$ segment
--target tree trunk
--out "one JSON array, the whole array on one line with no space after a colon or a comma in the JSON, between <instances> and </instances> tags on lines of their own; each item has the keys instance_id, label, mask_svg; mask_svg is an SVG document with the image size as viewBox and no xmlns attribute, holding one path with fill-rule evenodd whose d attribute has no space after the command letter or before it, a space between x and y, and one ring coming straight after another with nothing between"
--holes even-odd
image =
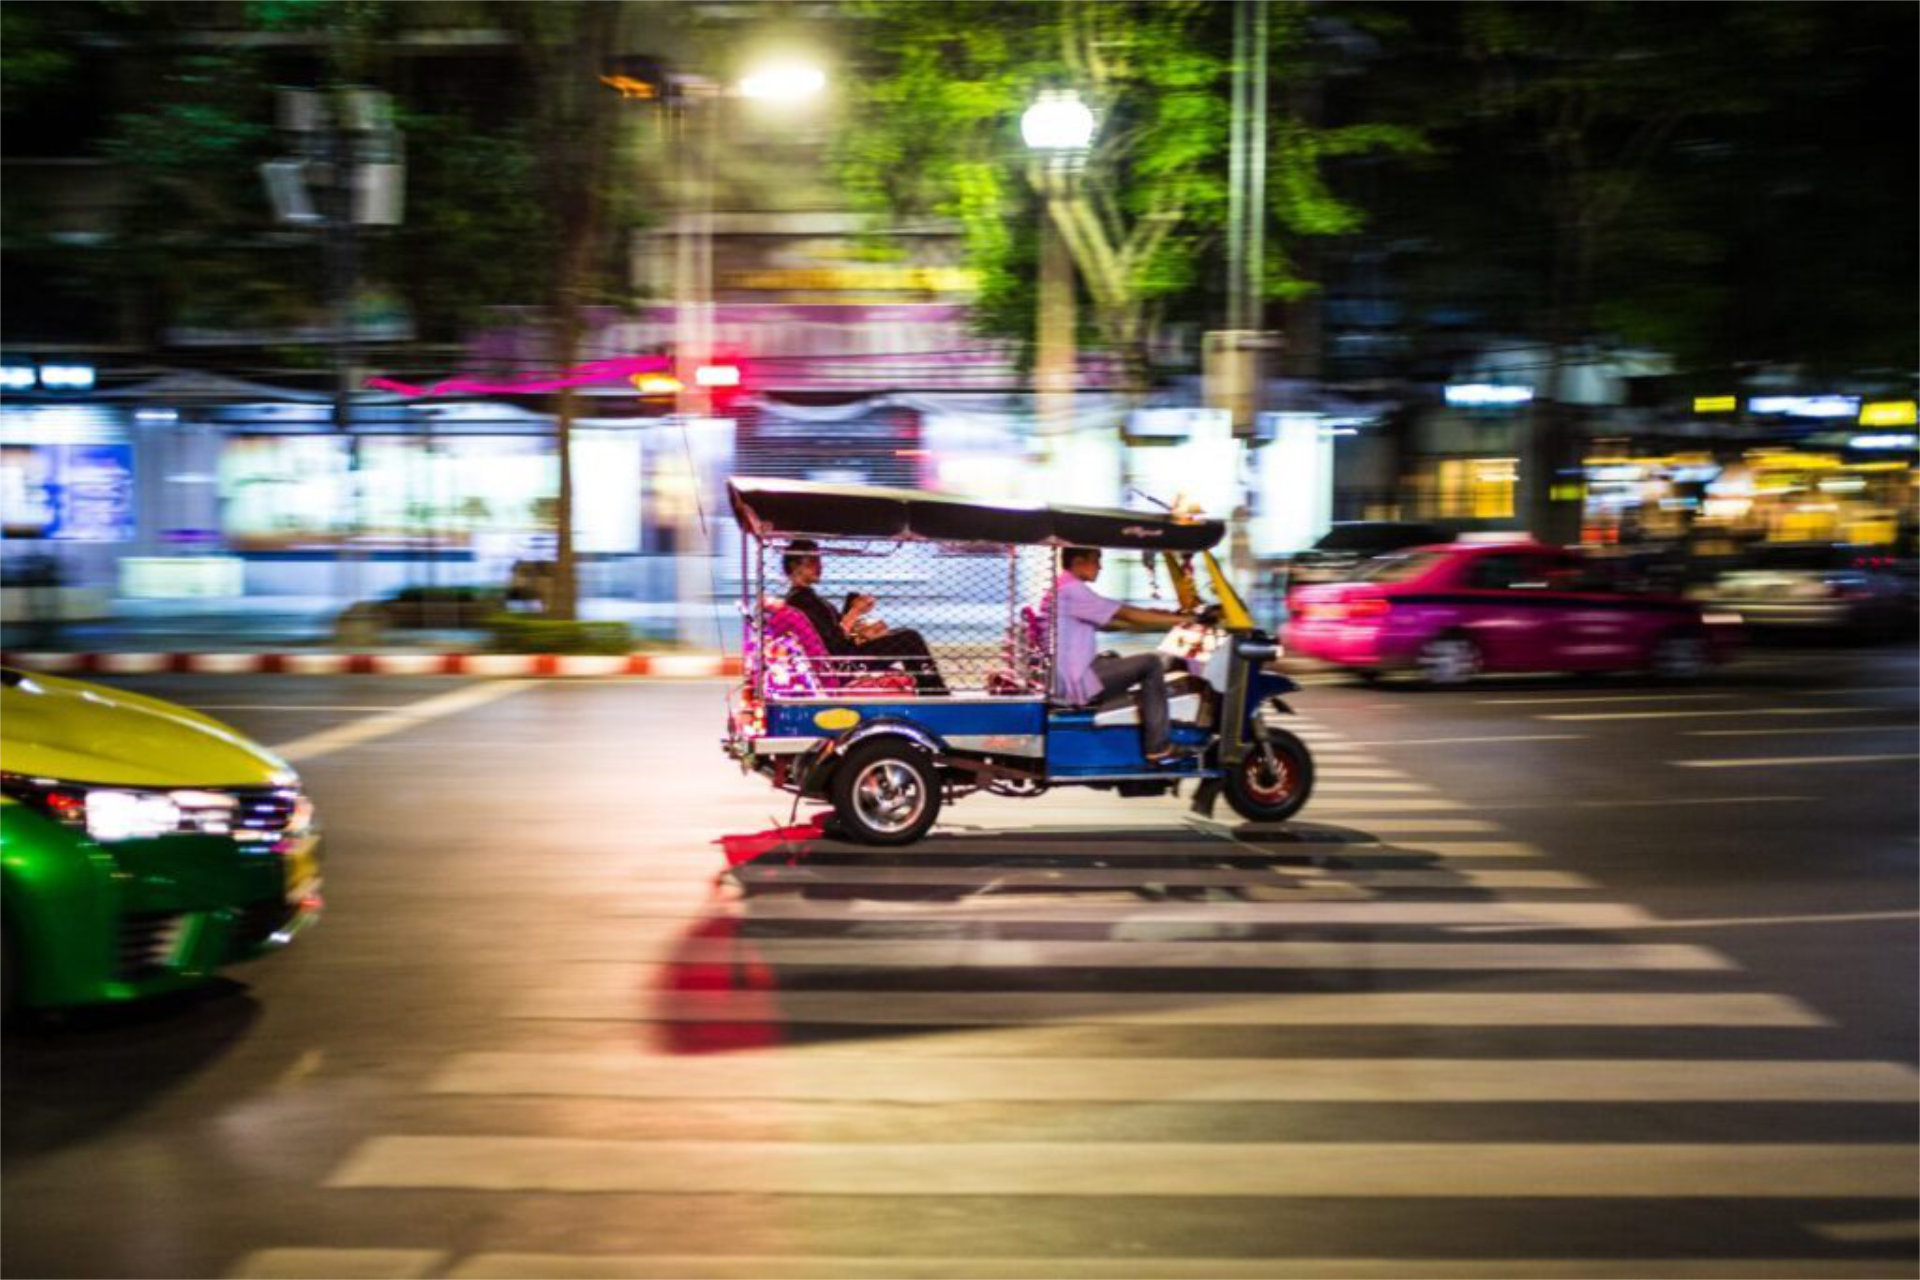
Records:
<instances>
[{"instance_id":1,"label":"tree trunk","mask_svg":"<svg viewBox=\"0 0 1920 1280\"><path fill-rule=\"evenodd\" d=\"M1547 366L1539 381L1524 430L1520 514L1527 530L1539 540L1556 545L1575 545L1580 539L1584 510L1584 476L1580 473L1584 450L1572 407L1565 401L1565 387L1572 354L1587 325L1593 233L1585 204L1586 166L1577 142L1558 157L1562 167L1554 178L1554 247L1547 330L1549 351Z\"/></svg>"},{"instance_id":2,"label":"tree trunk","mask_svg":"<svg viewBox=\"0 0 1920 1280\"><path fill-rule=\"evenodd\" d=\"M619 5L591 2L565 7L552 3L517 12L516 21L535 37L532 44L543 103L543 158L562 240L557 250L560 262L552 300L553 357L561 370L579 364L585 323L583 313L603 247L607 220L607 182L613 151L616 99L597 81L601 60L618 30ZM574 538L571 426L579 406L575 389L562 389L556 403L555 442L558 467L555 582L549 606L555 617L570 620L577 616L578 592Z\"/></svg>"}]
</instances>

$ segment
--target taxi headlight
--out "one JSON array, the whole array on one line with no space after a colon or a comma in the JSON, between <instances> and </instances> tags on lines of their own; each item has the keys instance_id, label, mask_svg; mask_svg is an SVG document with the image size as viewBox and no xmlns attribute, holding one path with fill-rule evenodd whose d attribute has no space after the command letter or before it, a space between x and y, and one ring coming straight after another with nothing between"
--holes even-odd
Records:
<instances>
[{"instance_id":1,"label":"taxi headlight","mask_svg":"<svg viewBox=\"0 0 1920 1280\"><path fill-rule=\"evenodd\" d=\"M66 825L84 829L92 839L105 843L183 834L277 838L279 832L243 832L237 823L242 803L237 795L221 791L194 789L151 790L69 783L59 780L8 774L0 777L6 793ZM310 820L311 810L303 796L290 803L293 811L288 827L303 830Z\"/></svg>"},{"instance_id":2,"label":"taxi headlight","mask_svg":"<svg viewBox=\"0 0 1920 1280\"><path fill-rule=\"evenodd\" d=\"M169 795L99 789L86 792L84 803L85 825L90 836L101 842L150 838L173 833L179 829L184 815L181 808Z\"/></svg>"}]
</instances>

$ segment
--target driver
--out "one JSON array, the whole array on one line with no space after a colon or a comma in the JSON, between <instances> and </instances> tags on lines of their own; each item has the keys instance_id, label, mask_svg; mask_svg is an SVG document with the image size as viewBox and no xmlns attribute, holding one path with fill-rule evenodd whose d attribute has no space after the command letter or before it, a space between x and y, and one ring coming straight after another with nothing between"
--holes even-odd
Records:
<instances>
[{"instance_id":1,"label":"driver","mask_svg":"<svg viewBox=\"0 0 1920 1280\"><path fill-rule=\"evenodd\" d=\"M1126 689L1139 689L1143 754L1149 763L1162 763L1172 758L1164 659L1159 653L1096 656L1098 632L1117 623L1140 629L1179 626L1191 620L1184 614L1133 606L1105 598L1090 587L1102 570L1102 552L1097 548L1071 547L1061 553L1062 570L1050 600L1056 616L1055 698L1072 705L1087 705Z\"/></svg>"}]
</instances>

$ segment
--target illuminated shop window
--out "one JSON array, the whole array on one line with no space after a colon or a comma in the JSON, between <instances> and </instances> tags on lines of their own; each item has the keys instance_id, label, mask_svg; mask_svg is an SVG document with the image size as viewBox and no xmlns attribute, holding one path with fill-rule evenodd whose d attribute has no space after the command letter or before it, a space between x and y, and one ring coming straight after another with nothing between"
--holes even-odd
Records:
<instances>
[{"instance_id":1,"label":"illuminated shop window","mask_svg":"<svg viewBox=\"0 0 1920 1280\"><path fill-rule=\"evenodd\" d=\"M1431 514L1444 517L1486 519L1504 519L1513 517L1519 460L1512 458L1443 459L1438 465L1433 497L1436 510Z\"/></svg>"}]
</instances>

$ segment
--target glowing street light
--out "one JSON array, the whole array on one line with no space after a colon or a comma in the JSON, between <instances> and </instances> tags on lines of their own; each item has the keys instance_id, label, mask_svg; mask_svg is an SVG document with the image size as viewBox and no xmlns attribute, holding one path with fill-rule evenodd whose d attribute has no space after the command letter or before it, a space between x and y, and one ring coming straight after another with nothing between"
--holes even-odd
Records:
<instances>
[{"instance_id":1,"label":"glowing street light","mask_svg":"<svg viewBox=\"0 0 1920 1280\"><path fill-rule=\"evenodd\" d=\"M1074 385L1078 363L1075 335L1074 266L1062 228L1085 209L1079 181L1097 126L1094 114L1072 89L1044 89L1021 117L1021 134L1034 159L1029 176L1047 205L1041 219L1034 375L1040 433L1049 439L1063 436L1072 430Z\"/></svg>"},{"instance_id":2,"label":"glowing street light","mask_svg":"<svg viewBox=\"0 0 1920 1280\"><path fill-rule=\"evenodd\" d=\"M739 83L740 95L751 100L776 103L798 103L815 97L825 89L828 77L819 67L796 61L786 61L767 64L756 69Z\"/></svg>"},{"instance_id":3,"label":"glowing street light","mask_svg":"<svg viewBox=\"0 0 1920 1280\"><path fill-rule=\"evenodd\" d=\"M1074 90L1045 90L1023 115L1021 121L1022 137L1028 147L1037 151L1070 152L1087 150L1091 145L1096 128L1095 116Z\"/></svg>"}]
</instances>

